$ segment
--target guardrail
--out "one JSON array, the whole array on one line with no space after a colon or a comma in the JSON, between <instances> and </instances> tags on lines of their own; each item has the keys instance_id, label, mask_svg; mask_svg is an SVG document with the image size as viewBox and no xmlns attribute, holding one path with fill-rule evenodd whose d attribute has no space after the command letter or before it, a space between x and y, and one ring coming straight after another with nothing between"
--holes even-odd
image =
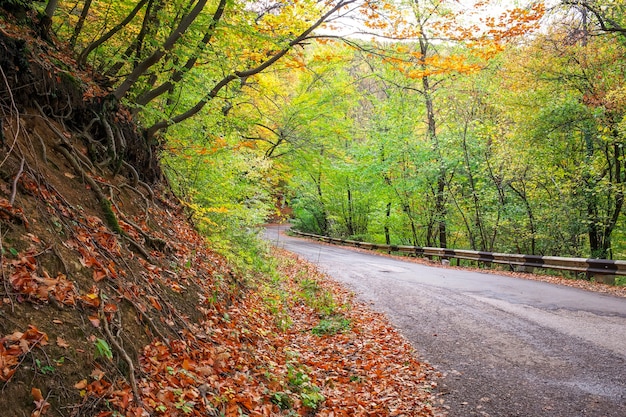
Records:
<instances>
[{"instance_id":1,"label":"guardrail","mask_svg":"<svg viewBox=\"0 0 626 417\"><path fill-rule=\"evenodd\" d=\"M373 250L380 250L412 254L417 256L436 257L443 259L454 258L486 263L493 263L509 265L515 267L552 269L586 273L590 276L603 276L607 278L617 276L626 276L626 261L598 259L558 257L517 254L507 254L468 250L451 249L379 244L334 238L296 231L292 229L291 232L303 236L312 238L329 243L335 243ZM610 279L603 279L604 282L615 281Z\"/></svg>"}]
</instances>

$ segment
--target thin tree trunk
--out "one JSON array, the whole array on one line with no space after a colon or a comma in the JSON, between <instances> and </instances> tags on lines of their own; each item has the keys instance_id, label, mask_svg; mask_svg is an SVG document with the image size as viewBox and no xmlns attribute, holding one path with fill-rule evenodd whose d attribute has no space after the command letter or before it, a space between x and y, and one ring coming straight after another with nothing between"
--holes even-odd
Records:
<instances>
[{"instance_id":1,"label":"thin tree trunk","mask_svg":"<svg viewBox=\"0 0 626 417\"><path fill-rule=\"evenodd\" d=\"M79 19L75 27L72 35L69 41L70 48L73 49L75 48L77 40L81 32L88 14L91 6L92 0L85 0Z\"/></svg>"},{"instance_id":2,"label":"thin tree trunk","mask_svg":"<svg viewBox=\"0 0 626 417\"><path fill-rule=\"evenodd\" d=\"M46 40L50 40L50 32L52 24L52 20L55 11L58 5L58 0L50 0L47 4L45 9L44 14L40 21L40 36Z\"/></svg>"},{"instance_id":3,"label":"thin tree trunk","mask_svg":"<svg viewBox=\"0 0 626 417\"><path fill-rule=\"evenodd\" d=\"M158 62L173 48L176 43L188 29L198 16L205 6L208 0L199 0L191 11L185 16L181 20L177 27L172 32L160 48L159 48L147 58L139 64L114 92L113 95L119 100L126 95L132 86L136 83L140 76L146 73L148 69Z\"/></svg>"},{"instance_id":4,"label":"thin tree trunk","mask_svg":"<svg viewBox=\"0 0 626 417\"><path fill-rule=\"evenodd\" d=\"M115 26L101 37L86 47L81 53L77 61L80 66L83 66L86 62L88 55L99 46L108 40L117 33L129 23L134 18L141 8L145 5L148 0L140 0L139 2L131 12L124 20Z\"/></svg>"},{"instance_id":5,"label":"thin tree trunk","mask_svg":"<svg viewBox=\"0 0 626 417\"><path fill-rule=\"evenodd\" d=\"M511 183L508 184L511 189L519 196L523 203L526 210L529 222L529 227L531 236L531 240L530 255L536 255L536 232L535 217L526 192L526 188L523 181L519 190Z\"/></svg>"},{"instance_id":6,"label":"thin tree trunk","mask_svg":"<svg viewBox=\"0 0 626 417\"><path fill-rule=\"evenodd\" d=\"M390 234L390 230L389 225L391 212L392 204L391 202L388 202L386 206L386 218L384 226L385 241L387 245L391 244Z\"/></svg>"},{"instance_id":7,"label":"thin tree trunk","mask_svg":"<svg viewBox=\"0 0 626 417\"><path fill-rule=\"evenodd\" d=\"M465 161L470 189L472 196L472 200L474 208L474 220L479 232L481 241L480 244L480 250L487 251L486 244L488 238L487 238L485 229L483 224L481 212L480 202L476 188L476 184L472 170L469 152L467 144L467 121L464 126L464 130L462 136L462 142L464 157L464 161Z\"/></svg>"},{"instance_id":8,"label":"thin tree trunk","mask_svg":"<svg viewBox=\"0 0 626 417\"><path fill-rule=\"evenodd\" d=\"M136 39L132 41L124 53L121 59L108 69L105 76L110 77L115 77L128 61L133 54L135 55L133 69L139 61L140 63L142 57L144 40L150 35L155 34L160 25L158 18L158 14L165 4L163 0L149 0L142 24L142 27Z\"/></svg>"},{"instance_id":9,"label":"thin tree trunk","mask_svg":"<svg viewBox=\"0 0 626 417\"><path fill-rule=\"evenodd\" d=\"M221 0L217 8L202 40L196 47L196 51L187 61L183 68L174 72L170 80L151 90L143 94L136 99L136 103L140 106L144 106L156 98L173 88L174 84L180 81L188 71L192 69L206 47L206 46L211 40L217 26L225 10L227 2L226 0Z\"/></svg>"},{"instance_id":10,"label":"thin tree trunk","mask_svg":"<svg viewBox=\"0 0 626 417\"><path fill-rule=\"evenodd\" d=\"M58 0L49 0L46 6L44 13L51 20L58 6Z\"/></svg>"},{"instance_id":11,"label":"thin tree trunk","mask_svg":"<svg viewBox=\"0 0 626 417\"><path fill-rule=\"evenodd\" d=\"M427 132L429 140L432 142L433 148L436 155L436 159L439 165L438 170L438 174L436 183L435 202L435 220L437 227L437 232L439 243L439 247L443 248L447 248L447 234L445 198L445 171L442 164L437 134L437 128L432 95L432 90L429 77L425 76L422 80L423 94L426 106L427 114ZM427 46L423 50L423 56L426 56Z\"/></svg>"},{"instance_id":12,"label":"thin tree trunk","mask_svg":"<svg viewBox=\"0 0 626 417\"><path fill-rule=\"evenodd\" d=\"M439 163L435 197L435 219L439 243L439 247L443 248L447 248L447 235L445 197L445 169L442 164L441 152L439 146L437 134L437 126L434 108L433 91L434 90L430 83L430 78L427 76L422 76L422 94L424 98L427 114L427 137L431 141L438 165ZM430 47L429 41L423 26L420 27L421 35L419 41L421 57L420 64L423 70L426 70L425 60L428 55Z\"/></svg>"},{"instance_id":13,"label":"thin tree trunk","mask_svg":"<svg viewBox=\"0 0 626 417\"><path fill-rule=\"evenodd\" d=\"M328 218L326 208L323 199L323 194L321 186L322 176L321 167L318 173L317 178L313 177L314 183L316 184L316 188L320 203L321 214L321 218L318 219L318 225L320 230L320 234L324 236L328 236L329 230Z\"/></svg>"}]
</instances>

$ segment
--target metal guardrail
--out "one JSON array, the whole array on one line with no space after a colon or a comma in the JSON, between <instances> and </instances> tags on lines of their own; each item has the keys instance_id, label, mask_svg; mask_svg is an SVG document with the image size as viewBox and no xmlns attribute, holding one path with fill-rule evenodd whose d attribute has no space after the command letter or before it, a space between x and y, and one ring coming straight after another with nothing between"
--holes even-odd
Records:
<instances>
[{"instance_id":1,"label":"metal guardrail","mask_svg":"<svg viewBox=\"0 0 626 417\"><path fill-rule=\"evenodd\" d=\"M436 257L443 259L453 258L488 263L493 263L530 268L541 268L562 270L585 273L592 275L626 276L626 261L583 258L574 258L562 257L496 253L480 251L424 247L379 244L334 238L296 231L292 229L291 232L303 236L312 238L329 243L335 243L373 250L381 250L413 254L417 256Z\"/></svg>"}]
</instances>

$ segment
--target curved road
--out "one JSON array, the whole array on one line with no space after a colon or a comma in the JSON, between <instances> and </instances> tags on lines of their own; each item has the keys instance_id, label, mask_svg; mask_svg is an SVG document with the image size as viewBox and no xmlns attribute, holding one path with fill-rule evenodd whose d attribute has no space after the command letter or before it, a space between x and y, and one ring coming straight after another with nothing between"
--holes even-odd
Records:
<instances>
[{"instance_id":1,"label":"curved road","mask_svg":"<svg viewBox=\"0 0 626 417\"><path fill-rule=\"evenodd\" d=\"M371 302L374 309L384 312L415 347L422 359L444 375L437 388L451 417L488 416L626 417L626 299L535 281L469 271L423 265L287 236L279 232L287 226L271 226L266 229L266 238L273 244L298 254L316 264L324 271L356 292L361 300Z\"/></svg>"}]
</instances>

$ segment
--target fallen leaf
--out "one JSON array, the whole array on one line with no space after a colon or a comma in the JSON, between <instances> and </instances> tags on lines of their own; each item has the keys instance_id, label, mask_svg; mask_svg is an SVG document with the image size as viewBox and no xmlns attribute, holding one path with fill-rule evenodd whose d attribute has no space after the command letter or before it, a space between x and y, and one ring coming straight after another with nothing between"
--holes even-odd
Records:
<instances>
[{"instance_id":1,"label":"fallen leaf","mask_svg":"<svg viewBox=\"0 0 626 417\"><path fill-rule=\"evenodd\" d=\"M69 348L70 346L63 338L59 337L58 336L56 340L57 346L58 346L62 348Z\"/></svg>"},{"instance_id":2,"label":"fallen leaf","mask_svg":"<svg viewBox=\"0 0 626 417\"><path fill-rule=\"evenodd\" d=\"M98 380L102 379L104 377L105 373L105 372L98 368L95 368L91 373L90 375L93 379Z\"/></svg>"},{"instance_id":3,"label":"fallen leaf","mask_svg":"<svg viewBox=\"0 0 626 417\"><path fill-rule=\"evenodd\" d=\"M99 328L100 328L100 319L96 316L89 316L89 320L94 327Z\"/></svg>"},{"instance_id":4,"label":"fallen leaf","mask_svg":"<svg viewBox=\"0 0 626 417\"><path fill-rule=\"evenodd\" d=\"M37 388L33 387L31 390L31 394L34 400L37 401L43 400L43 396L41 390Z\"/></svg>"},{"instance_id":5,"label":"fallen leaf","mask_svg":"<svg viewBox=\"0 0 626 417\"><path fill-rule=\"evenodd\" d=\"M112 303L108 303L104 305L104 312L107 313L116 313L118 310L118 306Z\"/></svg>"},{"instance_id":6,"label":"fallen leaf","mask_svg":"<svg viewBox=\"0 0 626 417\"><path fill-rule=\"evenodd\" d=\"M88 384L87 380L86 379L82 379L82 380L75 384L74 387L75 388L81 390L86 388Z\"/></svg>"}]
</instances>

